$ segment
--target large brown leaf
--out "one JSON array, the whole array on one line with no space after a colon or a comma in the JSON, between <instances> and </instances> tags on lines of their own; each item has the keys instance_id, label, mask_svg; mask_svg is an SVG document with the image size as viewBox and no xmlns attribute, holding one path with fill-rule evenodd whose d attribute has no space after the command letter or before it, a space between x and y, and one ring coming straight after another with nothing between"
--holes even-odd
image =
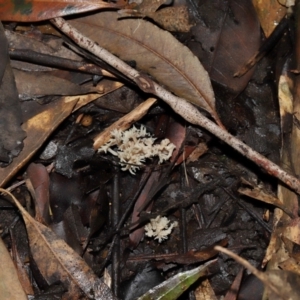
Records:
<instances>
[{"instance_id":1,"label":"large brown leaf","mask_svg":"<svg viewBox=\"0 0 300 300\"><path fill-rule=\"evenodd\" d=\"M254 67L246 74L240 78L234 78L233 74L237 72L256 52L259 48L260 44L260 25L251 0L245 0L241 1L233 0L217 0L213 1L196 1L199 15L201 20L196 26L191 29L191 37L188 43L189 48L193 51L202 62L209 74L211 79L228 88L236 94L240 93L247 85L254 72Z\"/></svg>"},{"instance_id":2,"label":"large brown leaf","mask_svg":"<svg viewBox=\"0 0 300 300\"><path fill-rule=\"evenodd\" d=\"M126 61L134 61L138 69L148 73L155 78L158 82L162 84L177 95L184 98L207 111L218 121L217 114L215 110L215 99L210 80L207 73L199 61L188 48L183 45L169 33L161 29L149 22L139 19L124 19L118 20L119 15L115 12L102 12L102 13L72 20L69 22L82 33L95 41L101 46Z\"/></svg>"},{"instance_id":3,"label":"large brown leaf","mask_svg":"<svg viewBox=\"0 0 300 300\"><path fill-rule=\"evenodd\" d=\"M98 278L80 256L62 240L57 237L51 229L32 218L13 195L9 194L20 211L24 220L27 230L31 252L34 260L47 283L50 285L58 281L62 282L68 291L67 293L70 299L80 299L83 293L88 299L105 299L109 300L116 299L107 285ZM1 192L7 192L1 188Z\"/></svg>"},{"instance_id":4,"label":"large brown leaf","mask_svg":"<svg viewBox=\"0 0 300 300\"><path fill-rule=\"evenodd\" d=\"M27 1L13 0L0 0L0 21L11 21L28 22L39 21L53 18L63 16L85 12L103 8L114 7L121 7L113 3L109 3L104 1L98 0L88 0L84 1L70 0L31 0Z\"/></svg>"}]
</instances>

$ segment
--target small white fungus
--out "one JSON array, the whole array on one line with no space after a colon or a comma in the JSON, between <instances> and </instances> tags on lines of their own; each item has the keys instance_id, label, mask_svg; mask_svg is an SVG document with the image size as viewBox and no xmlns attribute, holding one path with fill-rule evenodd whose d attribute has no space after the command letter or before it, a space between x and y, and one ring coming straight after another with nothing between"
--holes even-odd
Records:
<instances>
[{"instance_id":1,"label":"small white fungus","mask_svg":"<svg viewBox=\"0 0 300 300\"><path fill-rule=\"evenodd\" d=\"M154 237L154 239L158 239L159 244L160 243L164 240L168 238L168 237L171 233L173 228L178 226L178 222L174 222L170 224L170 220L165 217L158 216L154 219L150 219L149 223L145 225L145 235L149 237Z\"/></svg>"},{"instance_id":2,"label":"small white fungus","mask_svg":"<svg viewBox=\"0 0 300 300\"><path fill-rule=\"evenodd\" d=\"M159 144L154 144L156 138L151 137L150 133L147 133L146 129L143 125L139 129L134 126L132 128L126 131L122 131L118 129L112 130L110 140L104 145L97 150L100 152L108 152L118 157L120 160L121 169L124 171L128 170L131 174L135 175L136 170L138 170L148 158L151 158L155 156L158 156L160 164L167 160L171 157L173 152L176 147L167 139L162 140ZM116 149L111 149L114 147Z\"/></svg>"}]
</instances>

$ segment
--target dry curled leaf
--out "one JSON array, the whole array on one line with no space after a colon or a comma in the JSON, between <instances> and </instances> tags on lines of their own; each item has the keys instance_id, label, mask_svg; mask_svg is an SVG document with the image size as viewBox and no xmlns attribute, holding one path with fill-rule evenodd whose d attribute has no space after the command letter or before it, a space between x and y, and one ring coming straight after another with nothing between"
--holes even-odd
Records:
<instances>
[{"instance_id":1,"label":"dry curled leaf","mask_svg":"<svg viewBox=\"0 0 300 300\"><path fill-rule=\"evenodd\" d=\"M62 240L57 237L51 229L33 219L29 214L22 206L14 196L3 189L0 189L1 192L9 194L13 201L20 211L24 220L26 226L31 253L33 258L45 280L50 285L58 281L61 281L67 290L67 295L72 299L78 299L83 295L89 299L104 299L111 300L116 299L107 285L98 278L80 256Z\"/></svg>"},{"instance_id":2,"label":"dry curled leaf","mask_svg":"<svg viewBox=\"0 0 300 300\"><path fill-rule=\"evenodd\" d=\"M249 197L256 199L275 206L280 208L284 211L290 216L292 217L294 216L293 211L284 205L278 198L273 195L269 193L268 193L261 188L256 186L252 186L251 188L247 188L243 187L239 188L238 192Z\"/></svg>"},{"instance_id":3,"label":"dry curled leaf","mask_svg":"<svg viewBox=\"0 0 300 300\"><path fill-rule=\"evenodd\" d=\"M71 24L86 36L90 38L107 50L126 61L131 61L136 64L136 68L148 73L174 93L181 97L206 110L218 121L218 117L215 108L215 99L210 80L207 73L198 59L193 55L191 51L177 40L168 32L161 29L149 22L139 19L124 19L118 20L118 13L112 12L102 12L102 13L76 19L70 21Z\"/></svg>"}]
</instances>

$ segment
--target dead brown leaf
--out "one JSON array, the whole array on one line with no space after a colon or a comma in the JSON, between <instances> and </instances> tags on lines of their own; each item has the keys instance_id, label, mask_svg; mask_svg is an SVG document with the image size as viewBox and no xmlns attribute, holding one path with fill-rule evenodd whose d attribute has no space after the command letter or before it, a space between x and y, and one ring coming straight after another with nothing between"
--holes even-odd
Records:
<instances>
[{"instance_id":1,"label":"dead brown leaf","mask_svg":"<svg viewBox=\"0 0 300 300\"><path fill-rule=\"evenodd\" d=\"M11 250L14 263L17 270L18 277L21 284L24 290L27 295L34 295L34 293L31 281L29 278L28 274L19 254L16 243L16 239L13 233L13 231L12 230L10 235L11 237L12 245Z\"/></svg>"},{"instance_id":2,"label":"dead brown leaf","mask_svg":"<svg viewBox=\"0 0 300 300\"><path fill-rule=\"evenodd\" d=\"M40 164L31 163L27 169L27 175L31 183L32 189L28 188L31 193L35 203L35 213L36 211L35 219L40 222L46 225L50 223L50 213L49 208L50 210L49 199L49 189L50 181L48 171L44 165Z\"/></svg>"},{"instance_id":3,"label":"dead brown leaf","mask_svg":"<svg viewBox=\"0 0 300 300\"><path fill-rule=\"evenodd\" d=\"M242 187L238 189L238 192L242 194L260 201L273 205L280 208L287 213L290 217L294 217L294 215L293 211L288 208L285 204L281 202L278 198L273 195L268 193L259 187L257 186L253 186L250 188Z\"/></svg>"},{"instance_id":4,"label":"dead brown leaf","mask_svg":"<svg viewBox=\"0 0 300 300\"><path fill-rule=\"evenodd\" d=\"M7 39L9 43L9 48L18 50L19 49L38 52L43 54L55 56L78 61L82 60L80 56L69 49L63 45L63 40L51 38L47 41L41 41L38 36L26 34L23 34L9 30L5 30L5 34ZM11 60L12 67L20 70L35 71L42 71L51 70L51 68L21 61Z\"/></svg>"},{"instance_id":5,"label":"dead brown leaf","mask_svg":"<svg viewBox=\"0 0 300 300\"><path fill-rule=\"evenodd\" d=\"M188 42L189 48L198 56L213 81L215 81L221 85L227 87L236 94L240 93L245 88L253 74L254 68L240 78L234 78L233 75L244 63L254 55L259 48L260 44L260 25L255 11L251 1L220 0L214 1L194 1L197 5L199 15L203 21L198 23L191 30L192 39Z\"/></svg>"},{"instance_id":6,"label":"dead brown leaf","mask_svg":"<svg viewBox=\"0 0 300 300\"><path fill-rule=\"evenodd\" d=\"M200 285L196 288L195 292L195 296L196 300L217 300L217 298L210 283L208 279L203 280Z\"/></svg>"},{"instance_id":7,"label":"dead brown leaf","mask_svg":"<svg viewBox=\"0 0 300 300\"><path fill-rule=\"evenodd\" d=\"M286 210L293 212L292 216L298 216L298 199L297 194L292 191L282 184L278 184L278 198L282 203L282 209L275 209L273 220L273 231L270 240L262 265L265 266L268 261L268 270L274 269L276 270L281 263L289 258L293 250L294 246L293 242L299 242L299 238L294 235L299 231L297 223L299 222L297 218L292 220ZM281 163L287 168L293 170L294 174L299 174L299 155L298 151L300 143L299 130L292 118L299 112L299 96L294 99L292 90L293 86L289 73L290 66L287 60L282 69L282 73L279 80L278 93L281 122L282 138ZM283 223L286 227L281 227Z\"/></svg>"},{"instance_id":8,"label":"dead brown leaf","mask_svg":"<svg viewBox=\"0 0 300 300\"><path fill-rule=\"evenodd\" d=\"M67 294L73 299L78 298L83 294L90 299L105 299L109 300L116 299L109 288L97 277L85 262L77 253L62 240L55 235L51 229L33 219L12 194L1 188L0 190L2 192L9 195L22 214L27 230L30 248L33 258L45 280L50 285L58 281L62 282L67 290Z\"/></svg>"},{"instance_id":9,"label":"dead brown leaf","mask_svg":"<svg viewBox=\"0 0 300 300\"><path fill-rule=\"evenodd\" d=\"M169 31L180 32L189 32L190 28L195 24L190 23L189 17L188 10L186 6L182 6L178 7L167 7L157 11L155 13L147 15L151 18L164 29Z\"/></svg>"},{"instance_id":10,"label":"dead brown leaf","mask_svg":"<svg viewBox=\"0 0 300 300\"><path fill-rule=\"evenodd\" d=\"M279 264L280 268L284 270L289 271L296 273L300 276L300 261L296 259L293 257L290 258L284 261Z\"/></svg>"},{"instance_id":11,"label":"dead brown leaf","mask_svg":"<svg viewBox=\"0 0 300 300\"><path fill-rule=\"evenodd\" d=\"M55 76L49 72L26 72L14 69L13 70L20 99L25 100L29 100L44 96L49 96L56 95L60 96L65 95L70 96L75 95L79 95L94 91L95 93L95 88L92 87L90 88L73 83L71 81Z\"/></svg>"},{"instance_id":12,"label":"dead brown leaf","mask_svg":"<svg viewBox=\"0 0 300 300\"><path fill-rule=\"evenodd\" d=\"M187 159L187 163L194 162L198 160L202 155L208 151L208 148L206 143L202 142L200 143L199 143L193 151L188 157ZM187 155L186 156L187 158Z\"/></svg>"},{"instance_id":13,"label":"dead brown leaf","mask_svg":"<svg viewBox=\"0 0 300 300\"><path fill-rule=\"evenodd\" d=\"M179 42L169 33L160 29L151 23L140 19L124 19L118 20L118 13L112 12L105 12L81 18L75 19L70 21L71 24L86 36L90 38L107 50L118 56L123 60L128 61L132 61L136 63L137 68L152 75L155 79L179 96L183 97L194 104L206 110L217 120L219 119L215 110L215 99L210 80L207 73L199 61L190 50Z\"/></svg>"},{"instance_id":14,"label":"dead brown leaf","mask_svg":"<svg viewBox=\"0 0 300 300\"><path fill-rule=\"evenodd\" d=\"M300 218L296 218L296 219L291 220L289 224L283 228L283 235L287 238L294 243L300 245Z\"/></svg>"},{"instance_id":15,"label":"dead brown leaf","mask_svg":"<svg viewBox=\"0 0 300 300\"><path fill-rule=\"evenodd\" d=\"M280 4L279 1L275 0L252 0L254 6L259 18L261 26L264 32L266 37L269 37L270 35L283 17L284 17L287 11L287 8Z\"/></svg>"}]
</instances>

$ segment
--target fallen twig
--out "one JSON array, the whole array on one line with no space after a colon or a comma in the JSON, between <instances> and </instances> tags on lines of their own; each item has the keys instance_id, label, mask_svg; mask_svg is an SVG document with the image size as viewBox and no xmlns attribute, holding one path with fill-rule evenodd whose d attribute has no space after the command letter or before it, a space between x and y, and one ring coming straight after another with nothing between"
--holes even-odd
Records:
<instances>
[{"instance_id":1,"label":"fallen twig","mask_svg":"<svg viewBox=\"0 0 300 300\"><path fill-rule=\"evenodd\" d=\"M51 20L52 23L81 47L92 53L121 72L137 84L141 90L147 93L153 94L165 101L177 113L190 123L201 126L216 136L263 169L271 175L279 179L297 193L300 194L300 181L295 177L287 173L278 166L233 136L200 113L197 108L185 100L174 95L149 78L148 76L141 73L124 62L82 34L62 18L56 18Z\"/></svg>"}]
</instances>

